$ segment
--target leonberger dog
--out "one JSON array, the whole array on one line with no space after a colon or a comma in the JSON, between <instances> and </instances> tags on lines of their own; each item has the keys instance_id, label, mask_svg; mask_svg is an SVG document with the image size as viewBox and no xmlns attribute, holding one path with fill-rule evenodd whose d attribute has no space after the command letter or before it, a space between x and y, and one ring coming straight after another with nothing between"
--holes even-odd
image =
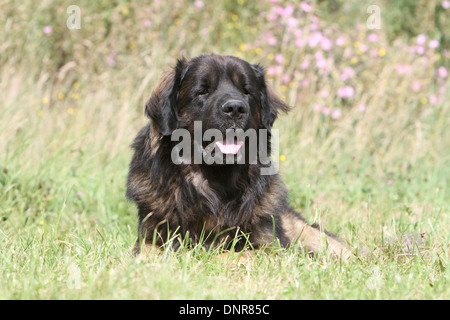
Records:
<instances>
[{"instance_id":1,"label":"leonberger dog","mask_svg":"<svg viewBox=\"0 0 450 320\"><path fill-rule=\"evenodd\" d=\"M286 188L277 172L263 173L268 167L267 159L261 159L260 151L266 147L270 157L270 146L273 124L279 113L288 111L289 107L275 94L266 81L264 68L258 64L251 64L237 57L208 54L189 59L180 59L173 68L161 76L145 106L145 112L150 121L138 134L132 145L134 153L129 169L126 195L138 205L138 240L134 250L138 254L143 245L161 247L168 243L176 250L180 243L186 243L233 250L254 249L274 245L283 248L295 245L311 253L326 252L336 257L346 259L352 256L351 251L338 239L318 226L310 225L288 205ZM209 129L213 129L215 134L199 142L195 139L183 141L193 150L179 150L180 139L174 139L174 132L188 133L192 136L205 134ZM250 135L229 138L229 133L237 130L259 132L256 139L249 139ZM214 138L221 132L225 138ZM206 161L205 154L215 161Z\"/></svg>"}]
</instances>

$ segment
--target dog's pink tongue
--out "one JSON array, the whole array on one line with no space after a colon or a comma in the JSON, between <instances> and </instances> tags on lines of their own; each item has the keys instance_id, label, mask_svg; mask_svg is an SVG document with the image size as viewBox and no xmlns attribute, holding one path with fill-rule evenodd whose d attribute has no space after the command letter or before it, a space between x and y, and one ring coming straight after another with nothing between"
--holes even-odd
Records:
<instances>
[{"instance_id":1,"label":"dog's pink tongue","mask_svg":"<svg viewBox=\"0 0 450 320\"><path fill-rule=\"evenodd\" d=\"M219 141L215 143L223 154L237 154L241 147L242 147L243 143L242 141L232 142L232 143L224 141L221 142Z\"/></svg>"}]
</instances>

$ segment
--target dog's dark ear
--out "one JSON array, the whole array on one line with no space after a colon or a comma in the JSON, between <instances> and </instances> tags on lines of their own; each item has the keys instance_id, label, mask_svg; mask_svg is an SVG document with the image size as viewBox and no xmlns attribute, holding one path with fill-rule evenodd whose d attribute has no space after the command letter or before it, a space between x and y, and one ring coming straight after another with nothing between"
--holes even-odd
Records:
<instances>
[{"instance_id":1,"label":"dog's dark ear","mask_svg":"<svg viewBox=\"0 0 450 320\"><path fill-rule=\"evenodd\" d=\"M176 110L176 105L182 81L187 70L185 58L177 61L176 67L162 75L159 80L146 104L145 109L146 115L152 119L156 125L160 133L165 136L171 135L174 130L178 128L178 120Z\"/></svg>"},{"instance_id":2,"label":"dog's dark ear","mask_svg":"<svg viewBox=\"0 0 450 320\"><path fill-rule=\"evenodd\" d=\"M258 65L251 65L257 77L261 90L260 101L261 99L261 120L263 127L270 131L272 126L278 115L279 111L288 112L291 108L277 96L273 91L268 83L265 78L265 70L261 65L257 64Z\"/></svg>"}]
</instances>

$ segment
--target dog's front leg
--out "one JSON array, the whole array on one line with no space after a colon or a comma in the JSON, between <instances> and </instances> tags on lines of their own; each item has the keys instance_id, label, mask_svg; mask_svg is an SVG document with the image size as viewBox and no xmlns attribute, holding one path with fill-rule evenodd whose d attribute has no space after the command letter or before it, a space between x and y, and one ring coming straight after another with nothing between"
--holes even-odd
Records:
<instances>
[{"instance_id":1,"label":"dog's front leg","mask_svg":"<svg viewBox=\"0 0 450 320\"><path fill-rule=\"evenodd\" d=\"M328 252L333 256L344 260L348 260L354 257L351 251L340 241L333 236L316 227L311 226L299 217L293 212L287 212L281 216L281 222L285 236L288 238L289 244L294 244L298 241L302 246L307 248L312 253Z\"/></svg>"}]
</instances>

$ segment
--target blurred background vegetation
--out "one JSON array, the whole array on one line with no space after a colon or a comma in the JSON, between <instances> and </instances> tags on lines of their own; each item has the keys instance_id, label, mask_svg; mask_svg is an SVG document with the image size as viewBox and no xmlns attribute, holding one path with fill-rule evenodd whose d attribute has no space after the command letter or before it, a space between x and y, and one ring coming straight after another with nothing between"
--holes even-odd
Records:
<instances>
[{"instance_id":1,"label":"blurred background vegetation","mask_svg":"<svg viewBox=\"0 0 450 320\"><path fill-rule=\"evenodd\" d=\"M75 4L81 8L81 30L68 30L66 23L69 15L66 11L67 1L41 1L40 3L25 0L20 3L3 2L1 16L4 25L1 35L2 43L0 61L1 65L20 64L33 58L40 63L30 72L39 74L44 70L54 77L68 63L77 63L72 73L90 71L91 76L100 74L106 70L108 57L113 57L117 63L116 68L125 68L130 61L142 63L149 67L149 58L163 51L169 62L180 55L192 56L213 51L220 53L239 54L240 45L251 43L258 39L263 41L269 29L277 28L278 50L287 33L286 20L296 16L299 20L294 28L305 31L310 23L320 23L319 31L332 30L335 38L342 34L357 39L359 33L369 34L370 30L365 25L369 15L366 11L371 1L323 1L309 2L263 1L259 2L243 0L211 2L205 1L97 1L80 1ZM375 30L378 34L391 43L399 39L406 45L415 43L416 36L423 34L440 42L437 52L448 50L450 21L446 1L401 1L381 1L379 5L382 22L381 30ZM263 61L267 56L266 47L245 57ZM288 12L269 18L281 8L288 8ZM43 29L47 26L52 29L47 35ZM306 12L299 3L307 5ZM285 28L279 28L283 19Z\"/></svg>"}]
</instances>

